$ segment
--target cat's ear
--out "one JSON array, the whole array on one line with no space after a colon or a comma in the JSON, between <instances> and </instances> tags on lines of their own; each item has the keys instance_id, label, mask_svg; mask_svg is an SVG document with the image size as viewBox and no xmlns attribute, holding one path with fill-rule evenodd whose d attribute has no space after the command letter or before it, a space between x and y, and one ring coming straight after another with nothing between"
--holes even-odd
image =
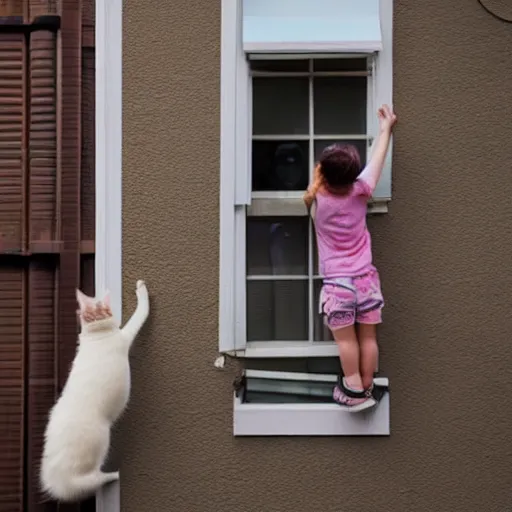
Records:
<instances>
[{"instance_id":1,"label":"cat's ear","mask_svg":"<svg viewBox=\"0 0 512 512\"><path fill-rule=\"evenodd\" d=\"M80 310L85 310L87 306L91 301L91 299L86 295L78 289L76 289L76 297Z\"/></svg>"},{"instance_id":2,"label":"cat's ear","mask_svg":"<svg viewBox=\"0 0 512 512\"><path fill-rule=\"evenodd\" d=\"M108 290L106 290L104 294L102 299L102 303L106 306L110 307L111 305L110 291Z\"/></svg>"}]
</instances>

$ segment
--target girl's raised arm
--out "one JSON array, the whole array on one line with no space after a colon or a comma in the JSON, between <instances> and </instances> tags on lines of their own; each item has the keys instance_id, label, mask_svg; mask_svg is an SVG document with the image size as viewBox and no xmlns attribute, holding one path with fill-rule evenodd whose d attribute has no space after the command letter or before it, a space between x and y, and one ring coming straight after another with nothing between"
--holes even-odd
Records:
<instances>
[{"instance_id":1,"label":"girl's raised arm","mask_svg":"<svg viewBox=\"0 0 512 512\"><path fill-rule=\"evenodd\" d=\"M378 111L378 115L380 127L380 133L373 145L370 160L359 177L362 180L366 182L373 192L381 176L389 146L393 128L397 120L397 118L392 109L387 105L383 105Z\"/></svg>"}]
</instances>

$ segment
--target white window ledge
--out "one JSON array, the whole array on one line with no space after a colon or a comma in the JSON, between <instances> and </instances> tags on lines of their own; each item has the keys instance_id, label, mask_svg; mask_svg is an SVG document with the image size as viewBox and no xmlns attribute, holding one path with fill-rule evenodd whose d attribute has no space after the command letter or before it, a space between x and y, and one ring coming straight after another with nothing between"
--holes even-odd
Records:
<instances>
[{"instance_id":1,"label":"white window ledge","mask_svg":"<svg viewBox=\"0 0 512 512\"><path fill-rule=\"evenodd\" d=\"M312 357L337 357L339 354L338 348L334 342L315 342L311 343L305 342L282 342L263 341L259 342L247 342L246 349L236 355L247 358L289 358Z\"/></svg>"},{"instance_id":2,"label":"white window ledge","mask_svg":"<svg viewBox=\"0 0 512 512\"><path fill-rule=\"evenodd\" d=\"M248 404L242 403L241 398L234 396L234 409L233 428L234 436L390 436L390 401L388 391L378 405L368 411L357 413L350 413L342 410L335 404ZM389 385L388 378L377 378L374 383L382 385Z\"/></svg>"},{"instance_id":3,"label":"white window ledge","mask_svg":"<svg viewBox=\"0 0 512 512\"><path fill-rule=\"evenodd\" d=\"M368 205L368 214L378 214L387 213L388 211L388 204L390 200L389 198L378 198L371 200Z\"/></svg>"},{"instance_id":4,"label":"white window ledge","mask_svg":"<svg viewBox=\"0 0 512 512\"><path fill-rule=\"evenodd\" d=\"M286 358L335 357L339 357L339 350L334 342L284 342L262 341L256 342L247 342L245 349L241 350L223 352L233 357L253 359L264 358Z\"/></svg>"}]
</instances>

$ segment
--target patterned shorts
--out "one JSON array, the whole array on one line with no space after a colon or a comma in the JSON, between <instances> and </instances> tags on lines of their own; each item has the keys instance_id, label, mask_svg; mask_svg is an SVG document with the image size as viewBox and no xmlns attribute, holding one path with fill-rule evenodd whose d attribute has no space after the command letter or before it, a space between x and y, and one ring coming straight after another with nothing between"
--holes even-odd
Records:
<instances>
[{"instance_id":1,"label":"patterned shorts","mask_svg":"<svg viewBox=\"0 0 512 512\"><path fill-rule=\"evenodd\" d=\"M324 317L325 324L332 330L353 325L357 322L363 324L378 324L382 322L382 310L384 303L380 285L379 275L376 269L372 269L366 274L355 277L324 279L319 301L320 312Z\"/></svg>"}]
</instances>

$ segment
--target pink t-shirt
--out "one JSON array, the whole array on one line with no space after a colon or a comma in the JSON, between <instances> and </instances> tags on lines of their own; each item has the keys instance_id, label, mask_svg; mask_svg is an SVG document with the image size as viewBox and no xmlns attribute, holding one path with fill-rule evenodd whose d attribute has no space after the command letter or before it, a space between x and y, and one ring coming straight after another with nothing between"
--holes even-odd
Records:
<instances>
[{"instance_id":1,"label":"pink t-shirt","mask_svg":"<svg viewBox=\"0 0 512 512\"><path fill-rule=\"evenodd\" d=\"M324 190L317 192L314 219L319 256L320 274L324 277L330 278L339 277L351 277L363 274L372 267L371 238L366 224L367 202L373 191L369 184L360 178L353 185L350 193L344 196L334 195Z\"/></svg>"}]
</instances>

